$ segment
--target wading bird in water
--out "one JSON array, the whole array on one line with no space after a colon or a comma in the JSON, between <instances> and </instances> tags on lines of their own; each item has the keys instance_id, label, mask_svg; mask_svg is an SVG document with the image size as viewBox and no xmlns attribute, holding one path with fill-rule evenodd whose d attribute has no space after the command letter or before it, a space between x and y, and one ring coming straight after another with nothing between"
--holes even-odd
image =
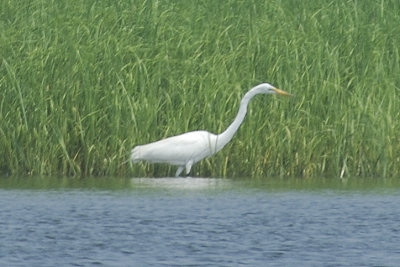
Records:
<instances>
[{"instance_id":1,"label":"wading bird in water","mask_svg":"<svg viewBox=\"0 0 400 267\"><path fill-rule=\"evenodd\" d=\"M193 164L201 160L214 154L223 148L232 138L245 118L249 101L255 96L259 94L276 94L288 96L291 94L278 89L267 83L263 83L256 86L247 92L241 100L238 112L234 120L225 131L219 134L215 134L202 130L189 132L174 136L144 145L138 145L132 149L130 158L133 162L144 161L155 163L169 163L167 164L178 166L175 176L179 176L185 168L188 175Z\"/></svg>"}]
</instances>

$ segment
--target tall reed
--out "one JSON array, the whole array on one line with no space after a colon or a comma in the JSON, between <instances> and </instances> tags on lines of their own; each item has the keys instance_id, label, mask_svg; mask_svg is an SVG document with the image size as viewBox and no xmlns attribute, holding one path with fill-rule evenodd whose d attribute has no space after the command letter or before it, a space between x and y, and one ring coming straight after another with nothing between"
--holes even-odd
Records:
<instances>
[{"instance_id":1,"label":"tall reed","mask_svg":"<svg viewBox=\"0 0 400 267\"><path fill-rule=\"evenodd\" d=\"M236 114L240 99L250 87L264 81L295 94L291 99L259 96L250 103L248 116L231 143L216 155L194 166L191 175L244 177L291 176L322 176L345 177L359 176L398 177L400 173L400 66L399 48L400 38L400 4L396 1L222 1L97 1L93 0L65 1L24 0L20 1L2 1L0 5L0 151L0 172L4 175L62 175L85 176L89 175L148 176L172 175L175 171L167 165L125 164L132 146L192 130L205 129L217 133L226 128Z\"/></svg>"}]
</instances>

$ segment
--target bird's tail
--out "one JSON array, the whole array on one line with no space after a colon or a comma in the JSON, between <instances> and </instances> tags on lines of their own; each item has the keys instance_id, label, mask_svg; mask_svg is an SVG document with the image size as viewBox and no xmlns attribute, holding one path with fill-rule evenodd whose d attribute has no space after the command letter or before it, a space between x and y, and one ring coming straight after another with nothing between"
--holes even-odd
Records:
<instances>
[{"instance_id":1,"label":"bird's tail","mask_svg":"<svg viewBox=\"0 0 400 267\"><path fill-rule=\"evenodd\" d=\"M139 146L137 146L133 148L131 152L130 159L133 163L134 161L134 163L139 161L140 159Z\"/></svg>"}]
</instances>

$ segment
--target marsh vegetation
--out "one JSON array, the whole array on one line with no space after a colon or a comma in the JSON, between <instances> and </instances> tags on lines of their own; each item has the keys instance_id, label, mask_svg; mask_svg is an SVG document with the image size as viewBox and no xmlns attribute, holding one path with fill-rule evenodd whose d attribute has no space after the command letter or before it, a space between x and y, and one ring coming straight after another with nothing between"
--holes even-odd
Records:
<instances>
[{"instance_id":1,"label":"marsh vegetation","mask_svg":"<svg viewBox=\"0 0 400 267\"><path fill-rule=\"evenodd\" d=\"M164 165L125 165L132 147L191 130L203 129L218 133L225 129L236 114L240 99L249 88L261 82L268 82L296 95L290 99L259 97L250 103L248 115L234 139L218 154L193 166L192 175L225 177L306 176L353 176L399 177L400 171L400 52L400 5L398 1L202 1L63 1L1 1L0 15L0 173L4 175L54 175L91 176L114 175L154 176L173 175L175 169Z\"/></svg>"}]
</instances>

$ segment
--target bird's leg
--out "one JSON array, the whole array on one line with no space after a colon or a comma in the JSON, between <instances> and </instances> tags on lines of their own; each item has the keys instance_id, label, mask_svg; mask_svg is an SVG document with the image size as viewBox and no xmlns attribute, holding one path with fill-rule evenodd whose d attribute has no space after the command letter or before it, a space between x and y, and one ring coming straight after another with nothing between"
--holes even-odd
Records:
<instances>
[{"instance_id":1,"label":"bird's leg","mask_svg":"<svg viewBox=\"0 0 400 267\"><path fill-rule=\"evenodd\" d=\"M189 160L186 164L185 168L186 166L186 174L190 174L189 173L193 164L193 160Z\"/></svg>"},{"instance_id":2,"label":"bird's leg","mask_svg":"<svg viewBox=\"0 0 400 267\"><path fill-rule=\"evenodd\" d=\"M176 172L175 177L178 177L180 175L184 168L184 166L179 166Z\"/></svg>"}]
</instances>

